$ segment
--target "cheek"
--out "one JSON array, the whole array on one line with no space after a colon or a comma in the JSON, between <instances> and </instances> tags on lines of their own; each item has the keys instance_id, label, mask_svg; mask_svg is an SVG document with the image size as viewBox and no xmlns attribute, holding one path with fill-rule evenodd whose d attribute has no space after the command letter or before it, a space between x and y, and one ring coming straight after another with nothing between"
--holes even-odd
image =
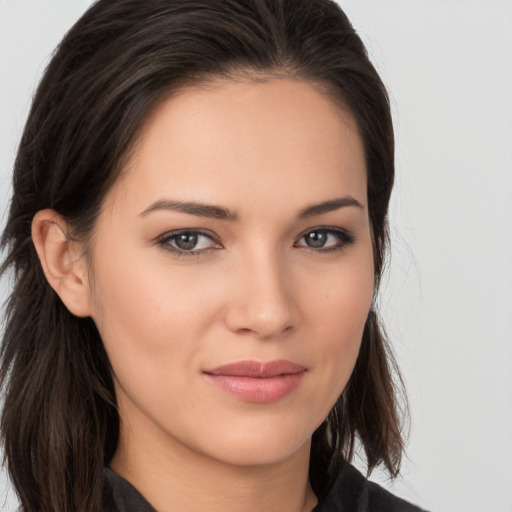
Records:
<instances>
[{"instance_id":1,"label":"cheek","mask_svg":"<svg viewBox=\"0 0 512 512\"><path fill-rule=\"evenodd\" d=\"M372 303L374 276L370 258L367 265L363 259L360 264L352 265L340 269L336 272L331 272L329 278L325 278L323 285L317 293L309 295L307 307L311 332L311 338L315 340L312 348L317 368L322 368L321 382L324 389L318 393L327 397L327 411L330 409L347 384L356 362L360 347L365 324Z\"/></svg>"},{"instance_id":2,"label":"cheek","mask_svg":"<svg viewBox=\"0 0 512 512\"><path fill-rule=\"evenodd\" d=\"M132 249L121 250L118 244L116 251L112 251L107 259L98 254L97 260L103 262L95 267L94 318L116 376L124 387L136 380L138 388L148 388L148 396L154 394L156 390L165 388L172 373L180 383L184 374L194 372L198 360L205 349L205 345L211 325L218 319L221 302L223 273L215 272L185 263L181 265L170 265L166 254L156 253L154 261ZM145 377L141 380L137 375Z\"/></svg>"},{"instance_id":3,"label":"cheek","mask_svg":"<svg viewBox=\"0 0 512 512\"><path fill-rule=\"evenodd\" d=\"M204 285L204 276L196 275L190 280L191 274L186 268L176 270L167 262L164 254L149 259L143 251L129 247L125 250L110 251L95 268L95 283L93 298L95 319L102 329L126 331L133 335L140 333L149 342L157 344L161 337L168 342L170 335L169 329L178 330L190 328L200 320L197 314L199 307L202 312L208 301L208 290ZM101 259L101 253L96 259Z\"/></svg>"},{"instance_id":4,"label":"cheek","mask_svg":"<svg viewBox=\"0 0 512 512\"><path fill-rule=\"evenodd\" d=\"M144 265L139 261L124 257L115 265L104 265L96 271L98 285L95 289L95 321L101 336L116 378L117 394L120 407L128 407L121 402L129 397L141 411L158 411L165 418L168 413L162 404L173 403L173 414L179 413L183 404L173 394L185 396L187 391L181 387L186 381L184 375L194 373L193 363L201 349L200 344L201 336L197 334L203 327L197 313L203 307L205 299L200 286L192 286L180 281L178 272L172 280L163 275L166 267L156 269L154 265Z\"/></svg>"},{"instance_id":5,"label":"cheek","mask_svg":"<svg viewBox=\"0 0 512 512\"><path fill-rule=\"evenodd\" d=\"M338 268L321 276L317 283L316 291L301 294L309 299L306 307L309 312L310 321L317 324L319 329L324 329L326 333L325 339L340 339L356 337L362 331L372 302L374 277L371 261L367 258L368 262L362 259L352 264L342 265Z\"/></svg>"}]
</instances>

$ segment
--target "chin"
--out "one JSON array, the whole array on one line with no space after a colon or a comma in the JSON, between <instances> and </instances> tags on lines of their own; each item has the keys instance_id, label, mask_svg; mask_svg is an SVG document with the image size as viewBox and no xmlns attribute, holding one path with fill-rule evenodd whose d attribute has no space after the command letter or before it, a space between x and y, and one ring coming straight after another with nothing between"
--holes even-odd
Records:
<instances>
[{"instance_id":1,"label":"chin","mask_svg":"<svg viewBox=\"0 0 512 512\"><path fill-rule=\"evenodd\" d=\"M214 459L222 461L227 464L238 466L270 465L281 462L294 457L309 454L311 437L308 431L297 429L293 431L281 428L273 428L268 425L255 425L253 429L231 430L227 436L225 431L221 436L211 436L209 445L200 450Z\"/></svg>"}]
</instances>

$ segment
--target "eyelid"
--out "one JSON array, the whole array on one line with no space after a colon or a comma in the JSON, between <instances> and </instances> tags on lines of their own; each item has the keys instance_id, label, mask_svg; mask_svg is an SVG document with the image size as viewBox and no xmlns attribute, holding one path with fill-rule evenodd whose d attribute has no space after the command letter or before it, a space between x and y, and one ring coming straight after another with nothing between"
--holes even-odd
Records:
<instances>
[{"instance_id":1,"label":"eyelid","mask_svg":"<svg viewBox=\"0 0 512 512\"><path fill-rule=\"evenodd\" d=\"M156 238L156 242L162 249L180 256L198 256L205 253L223 248L221 243L219 237L210 231L196 228L182 228L164 233ZM344 228L333 226L317 226L303 231L295 241L293 246L316 252L327 252L341 250L355 242L355 236L350 232ZM184 250L170 244L170 241L181 234L193 234L205 237L211 240L217 246L198 249ZM306 235L316 231L320 231L332 235L338 239L338 243L331 245L316 248L303 244L299 244L299 241L305 237Z\"/></svg>"},{"instance_id":2,"label":"eyelid","mask_svg":"<svg viewBox=\"0 0 512 512\"><path fill-rule=\"evenodd\" d=\"M301 233L301 235L296 239L295 246L313 251L314 252L327 252L339 250L342 250L356 241L356 237L351 232L344 228L333 226L315 226L317 227L310 228ZM297 245L299 241L305 237L306 235L316 231L321 231L333 235L339 239L339 243L325 247L316 248L305 245Z\"/></svg>"},{"instance_id":3,"label":"eyelid","mask_svg":"<svg viewBox=\"0 0 512 512\"><path fill-rule=\"evenodd\" d=\"M198 256L204 253L222 248L222 245L218 236L211 232L206 230L194 228L181 228L183 229L172 230L161 235L156 238L156 242L162 249L175 254L178 256ZM196 250L192 249L187 251L171 245L170 241L181 234L194 234L208 238L219 247L209 247Z\"/></svg>"}]
</instances>

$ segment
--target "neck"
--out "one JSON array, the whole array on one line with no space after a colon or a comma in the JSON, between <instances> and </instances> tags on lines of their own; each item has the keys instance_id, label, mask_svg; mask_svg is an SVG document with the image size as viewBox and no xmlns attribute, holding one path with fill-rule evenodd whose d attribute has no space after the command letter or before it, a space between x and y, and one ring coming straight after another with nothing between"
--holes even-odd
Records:
<instances>
[{"instance_id":1,"label":"neck","mask_svg":"<svg viewBox=\"0 0 512 512\"><path fill-rule=\"evenodd\" d=\"M158 512L169 512L177 510L220 512L262 512L310 512L317 502L308 480L310 441L284 460L267 464L249 465L232 465L192 451L177 440L158 432L150 432L147 436L121 426L119 446L110 464L111 468L132 484Z\"/></svg>"}]
</instances>

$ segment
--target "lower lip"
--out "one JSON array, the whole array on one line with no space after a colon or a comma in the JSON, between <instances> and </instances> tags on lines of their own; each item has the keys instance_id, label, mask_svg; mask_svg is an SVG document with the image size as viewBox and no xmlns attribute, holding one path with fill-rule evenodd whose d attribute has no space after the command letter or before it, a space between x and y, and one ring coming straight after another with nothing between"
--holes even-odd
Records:
<instances>
[{"instance_id":1,"label":"lower lip","mask_svg":"<svg viewBox=\"0 0 512 512\"><path fill-rule=\"evenodd\" d=\"M300 384L305 372L305 371L297 373L288 374L265 378L259 378L239 376L220 375L204 374L212 383L223 391L236 397L248 402L259 403L269 403L278 401L293 392Z\"/></svg>"}]
</instances>

